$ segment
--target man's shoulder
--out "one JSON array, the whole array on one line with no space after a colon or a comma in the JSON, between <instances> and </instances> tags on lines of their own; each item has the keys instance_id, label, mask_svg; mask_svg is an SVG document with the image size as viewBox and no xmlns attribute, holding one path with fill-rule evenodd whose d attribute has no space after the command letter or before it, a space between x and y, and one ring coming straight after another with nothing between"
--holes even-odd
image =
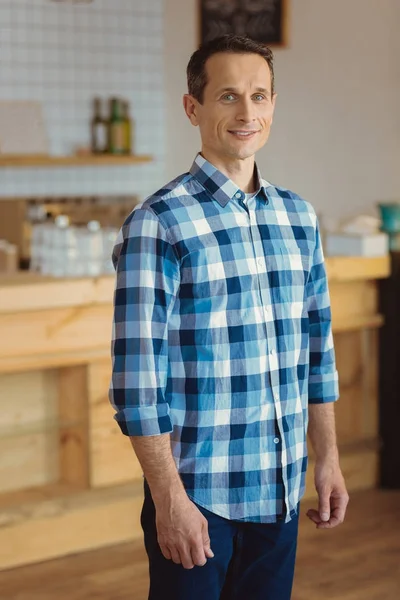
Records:
<instances>
[{"instance_id":1,"label":"man's shoulder","mask_svg":"<svg viewBox=\"0 0 400 600\"><path fill-rule=\"evenodd\" d=\"M127 216L123 225L125 228L130 226L131 222L139 218L146 220L154 220L155 218L160 221L165 227L166 223L164 220L168 212L173 214L173 209L181 206L184 198L190 195L191 191L193 177L189 172L178 176L136 204L128 216Z\"/></svg>"},{"instance_id":2,"label":"man's shoulder","mask_svg":"<svg viewBox=\"0 0 400 600\"><path fill-rule=\"evenodd\" d=\"M309 213L314 218L316 215L315 210L311 202L307 200L295 192L287 188L271 183L265 181L264 184L266 188L267 194L271 194L278 198L280 198L287 209L292 211Z\"/></svg>"},{"instance_id":3,"label":"man's shoulder","mask_svg":"<svg viewBox=\"0 0 400 600\"><path fill-rule=\"evenodd\" d=\"M147 197L143 201L137 208L147 209L159 215L164 212L173 209L175 204L173 200L178 201L177 206L180 200L185 197L191 195L192 191L191 187L193 176L189 173L183 173L175 178Z\"/></svg>"}]
</instances>

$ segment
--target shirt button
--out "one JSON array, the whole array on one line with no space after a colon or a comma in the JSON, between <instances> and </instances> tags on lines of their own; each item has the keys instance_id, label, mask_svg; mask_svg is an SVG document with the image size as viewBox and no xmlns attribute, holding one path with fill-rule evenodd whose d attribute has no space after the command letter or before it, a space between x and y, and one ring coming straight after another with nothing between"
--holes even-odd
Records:
<instances>
[{"instance_id":1,"label":"shirt button","mask_svg":"<svg viewBox=\"0 0 400 600\"><path fill-rule=\"evenodd\" d=\"M275 393L274 395L274 399L277 401L279 401L279 397L278 393Z\"/></svg>"},{"instance_id":2,"label":"shirt button","mask_svg":"<svg viewBox=\"0 0 400 600\"><path fill-rule=\"evenodd\" d=\"M257 261L260 266L264 266L264 262L262 258L258 258L258 259Z\"/></svg>"},{"instance_id":3,"label":"shirt button","mask_svg":"<svg viewBox=\"0 0 400 600\"><path fill-rule=\"evenodd\" d=\"M238 191L235 195L236 198L240 199L242 196L243 195L239 192Z\"/></svg>"},{"instance_id":4,"label":"shirt button","mask_svg":"<svg viewBox=\"0 0 400 600\"><path fill-rule=\"evenodd\" d=\"M276 353L275 349L272 349L270 352L270 353L273 357Z\"/></svg>"},{"instance_id":5,"label":"shirt button","mask_svg":"<svg viewBox=\"0 0 400 600\"><path fill-rule=\"evenodd\" d=\"M274 443L277 444L280 442L280 439L277 437L274 438Z\"/></svg>"}]
</instances>

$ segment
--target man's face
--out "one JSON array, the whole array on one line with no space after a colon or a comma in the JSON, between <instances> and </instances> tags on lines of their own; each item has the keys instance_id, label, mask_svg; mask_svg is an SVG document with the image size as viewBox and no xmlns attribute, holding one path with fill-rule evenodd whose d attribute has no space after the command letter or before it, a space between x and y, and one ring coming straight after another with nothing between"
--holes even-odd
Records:
<instances>
[{"instance_id":1,"label":"man's face","mask_svg":"<svg viewBox=\"0 0 400 600\"><path fill-rule=\"evenodd\" d=\"M253 156L268 141L275 103L275 95L271 97L271 76L268 64L264 58L256 54L219 53L210 57L206 64L207 80L202 105L190 95L185 95L185 108L192 124L200 127L203 149L223 160L242 160Z\"/></svg>"}]
</instances>

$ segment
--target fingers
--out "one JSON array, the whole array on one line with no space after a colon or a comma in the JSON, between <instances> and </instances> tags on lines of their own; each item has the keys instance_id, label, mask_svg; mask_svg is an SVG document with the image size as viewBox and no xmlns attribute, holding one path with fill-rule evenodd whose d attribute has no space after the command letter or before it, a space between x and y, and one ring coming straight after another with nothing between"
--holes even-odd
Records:
<instances>
[{"instance_id":1,"label":"fingers","mask_svg":"<svg viewBox=\"0 0 400 600\"><path fill-rule=\"evenodd\" d=\"M207 560L205 553L205 551L201 537L199 537L197 541L197 543L194 543L191 548L191 553L192 559L194 564L198 566L203 566L206 564Z\"/></svg>"},{"instance_id":2,"label":"fingers","mask_svg":"<svg viewBox=\"0 0 400 600\"><path fill-rule=\"evenodd\" d=\"M163 556L167 559L172 560L176 564L181 564L186 569L191 569L195 566L204 566L207 562L207 558L212 558L214 555L212 551L208 546L205 550L202 537L198 535L197 539L190 540L188 544L183 544L176 546L160 546Z\"/></svg>"},{"instance_id":3,"label":"fingers","mask_svg":"<svg viewBox=\"0 0 400 600\"><path fill-rule=\"evenodd\" d=\"M331 491L327 486L319 491L319 517L322 522L328 522L330 518L331 514L330 497Z\"/></svg>"},{"instance_id":4,"label":"fingers","mask_svg":"<svg viewBox=\"0 0 400 600\"><path fill-rule=\"evenodd\" d=\"M342 494L336 498L333 498L332 503L333 508L332 512L334 517L338 521L337 524L341 524L344 521L348 503L349 501L349 497L347 493Z\"/></svg>"},{"instance_id":5,"label":"fingers","mask_svg":"<svg viewBox=\"0 0 400 600\"><path fill-rule=\"evenodd\" d=\"M318 511L314 509L311 509L306 513L308 518L314 523L318 529L325 529L332 528L332 524L333 520L332 517L327 521L323 521L321 520L319 511Z\"/></svg>"},{"instance_id":6,"label":"fingers","mask_svg":"<svg viewBox=\"0 0 400 600\"><path fill-rule=\"evenodd\" d=\"M204 566L207 562L201 538L200 538L195 542L193 541L190 545L172 546L166 549L162 549L162 553L166 558L170 557L175 564L181 564L186 569L191 569L195 566Z\"/></svg>"},{"instance_id":7,"label":"fingers","mask_svg":"<svg viewBox=\"0 0 400 600\"><path fill-rule=\"evenodd\" d=\"M179 553L180 557L180 561L179 561L185 569L191 569L194 567L194 563L191 554L190 549L191 548L187 546L185 547L178 548Z\"/></svg>"},{"instance_id":8,"label":"fingers","mask_svg":"<svg viewBox=\"0 0 400 600\"><path fill-rule=\"evenodd\" d=\"M171 552L169 550L167 546L163 546L159 541L159 544L161 551L163 555L166 559L171 560L172 558Z\"/></svg>"},{"instance_id":9,"label":"fingers","mask_svg":"<svg viewBox=\"0 0 400 600\"><path fill-rule=\"evenodd\" d=\"M330 528L335 527L343 523L345 518L346 511L348 502L349 502L349 498L347 494L332 498L332 504L331 517L329 521Z\"/></svg>"},{"instance_id":10,"label":"fingers","mask_svg":"<svg viewBox=\"0 0 400 600\"><path fill-rule=\"evenodd\" d=\"M181 559L180 554L178 551L177 547L173 546L172 546L168 548L168 549L170 553L172 560L175 564L179 564L181 563Z\"/></svg>"},{"instance_id":11,"label":"fingers","mask_svg":"<svg viewBox=\"0 0 400 600\"><path fill-rule=\"evenodd\" d=\"M310 520L312 520L315 524L319 524L321 521L318 511L314 509L309 509L306 514Z\"/></svg>"},{"instance_id":12,"label":"fingers","mask_svg":"<svg viewBox=\"0 0 400 600\"><path fill-rule=\"evenodd\" d=\"M307 515L309 519L315 523L318 529L331 529L343 523L345 518L346 510L348 502L349 500L347 495L332 499L332 503L333 505L330 513L330 517L328 521L322 521L320 517L320 512L314 509L307 510Z\"/></svg>"},{"instance_id":13,"label":"fingers","mask_svg":"<svg viewBox=\"0 0 400 600\"><path fill-rule=\"evenodd\" d=\"M207 562L207 558L211 558L215 556L211 549L210 544L210 539L208 533L208 522L206 518L203 518L202 522L201 535L192 541L191 546L191 554L194 565L200 566L204 566Z\"/></svg>"},{"instance_id":14,"label":"fingers","mask_svg":"<svg viewBox=\"0 0 400 600\"><path fill-rule=\"evenodd\" d=\"M208 521L197 508L194 513L195 519L183 520L179 528L176 524L174 529L166 528L161 515L160 520L157 524L158 530L158 535L157 540L163 555L167 560L171 560L176 564L181 564L186 569L191 569L195 566L203 566L207 563L207 559L215 556L210 547L210 539L208 533Z\"/></svg>"},{"instance_id":15,"label":"fingers","mask_svg":"<svg viewBox=\"0 0 400 600\"><path fill-rule=\"evenodd\" d=\"M169 560L171 560L176 564L181 564L186 569L193 569L194 565L190 552L188 548L173 546L172 545L168 547L159 545L164 557Z\"/></svg>"},{"instance_id":16,"label":"fingers","mask_svg":"<svg viewBox=\"0 0 400 600\"><path fill-rule=\"evenodd\" d=\"M214 557L214 554L210 546L210 539L208 533L208 523L206 519L204 521L202 532L202 538L203 546L206 557L210 558Z\"/></svg>"}]
</instances>

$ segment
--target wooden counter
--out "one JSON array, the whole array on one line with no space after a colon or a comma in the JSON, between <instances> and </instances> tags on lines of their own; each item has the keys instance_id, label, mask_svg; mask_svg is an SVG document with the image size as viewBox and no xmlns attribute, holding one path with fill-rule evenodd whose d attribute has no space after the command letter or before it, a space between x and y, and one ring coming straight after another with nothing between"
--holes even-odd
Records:
<instances>
[{"instance_id":1,"label":"wooden counter","mask_svg":"<svg viewBox=\"0 0 400 600\"><path fill-rule=\"evenodd\" d=\"M0 569L132 539L142 535L139 518L142 501L142 483L141 470L128 439L121 434L107 396L110 377L110 346L114 276L61 280L28 274L0 277L0 407ZM342 465L350 491L375 486L377 481L378 432L377 421L377 328L383 323L378 311L377 280L389 275L389 257L375 259L361 258L328 258L326 262L329 277L336 353L340 380L341 400L336 404L337 426ZM312 482L312 454L306 496L315 497Z\"/></svg>"}]
</instances>

